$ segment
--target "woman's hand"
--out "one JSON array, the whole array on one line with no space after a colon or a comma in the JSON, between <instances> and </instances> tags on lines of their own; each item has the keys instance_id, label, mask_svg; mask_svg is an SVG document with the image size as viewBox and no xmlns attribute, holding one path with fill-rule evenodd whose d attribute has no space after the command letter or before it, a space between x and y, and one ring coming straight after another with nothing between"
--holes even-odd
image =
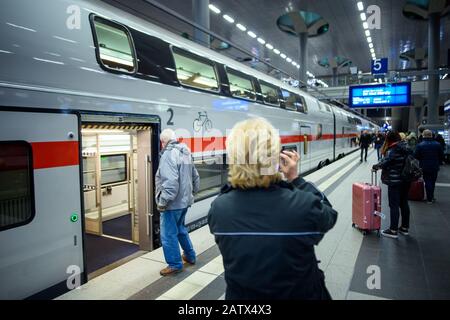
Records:
<instances>
[{"instance_id":1,"label":"woman's hand","mask_svg":"<svg viewBox=\"0 0 450 320\"><path fill-rule=\"evenodd\" d=\"M298 176L298 165L297 165L300 158L299 154L295 151L291 151L285 150L280 154L281 161L280 162L280 168L281 172L285 175L286 179L290 182L297 178Z\"/></svg>"}]
</instances>

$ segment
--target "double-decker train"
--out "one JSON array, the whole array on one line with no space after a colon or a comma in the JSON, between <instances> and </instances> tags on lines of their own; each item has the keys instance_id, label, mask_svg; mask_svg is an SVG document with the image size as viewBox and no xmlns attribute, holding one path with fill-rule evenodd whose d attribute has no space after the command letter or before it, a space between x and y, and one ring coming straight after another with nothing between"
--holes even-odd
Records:
<instances>
[{"instance_id":1,"label":"double-decker train","mask_svg":"<svg viewBox=\"0 0 450 320\"><path fill-rule=\"evenodd\" d=\"M225 141L227 131L238 121L252 117L265 117L279 130L283 146L295 149L301 154L300 172L304 173L327 164L356 149L355 139L361 130L377 130L377 125L335 106L320 101L310 95L233 60L100 1L67 0L3 0L0 14L0 299L34 298L54 296L86 281L89 275L105 267L95 259L105 254L116 256L115 250L122 252L150 251L159 246L159 216L153 201L153 178L159 162L159 132L165 128L173 128L182 141L191 148L201 179L201 190L187 216L187 222L192 229L203 225L211 202L227 176Z\"/></svg>"}]
</instances>

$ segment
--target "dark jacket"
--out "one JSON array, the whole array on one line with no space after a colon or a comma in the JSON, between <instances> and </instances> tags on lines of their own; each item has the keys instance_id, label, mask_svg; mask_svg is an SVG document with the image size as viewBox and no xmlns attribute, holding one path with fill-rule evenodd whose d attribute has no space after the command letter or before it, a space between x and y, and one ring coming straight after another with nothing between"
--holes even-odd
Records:
<instances>
[{"instance_id":1,"label":"dark jacket","mask_svg":"<svg viewBox=\"0 0 450 320\"><path fill-rule=\"evenodd\" d=\"M334 226L338 215L322 192L301 178L298 178L291 183L282 182L267 189L252 189L248 190L234 189L226 185L212 204L208 216L209 226L222 255L225 271L225 280L227 285L226 296L227 300L242 299L331 299L325 286L323 272L319 269L315 254L314 248L321 240L326 232Z\"/></svg>"},{"instance_id":2,"label":"dark jacket","mask_svg":"<svg viewBox=\"0 0 450 320\"><path fill-rule=\"evenodd\" d=\"M359 145L364 148L368 148L373 141L372 136L369 134L362 134L360 138L360 142Z\"/></svg>"},{"instance_id":3,"label":"dark jacket","mask_svg":"<svg viewBox=\"0 0 450 320\"><path fill-rule=\"evenodd\" d=\"M425 138L421 143L417 145L414 156L420 161L420 166L424 172L435 172L439 171L439 167L442 162L444 158L444 154L440 144L436 141L431 138Z\"/></svg>"},{"instance_id":4,"label":"dark jacket","mask_svg":"<svg viewBox=\"0 0 450 320\"><path fill-rule=\"evenodd\" d=\"M383 183L390 186L394 186L402 184L403 180L402 173L405 163L407 155L412 155L412 150L408 146L406 142L402 141L396 144L395 144L389 148L387 152L386 157L381 160L378 164L373 167L383 169L381 178Z\"/></svg>"},{"instance_id":5,"label":"dark jacket","mask_svg":"<svg viewBox=\"0 0 450 320\"><path fill-rule=\"evenodd\" d=\"M375 148L379 149L380 148L383 146L385 139L385 137L384 136L380 134L375 137Z\"/></svg>"}]
</instances>

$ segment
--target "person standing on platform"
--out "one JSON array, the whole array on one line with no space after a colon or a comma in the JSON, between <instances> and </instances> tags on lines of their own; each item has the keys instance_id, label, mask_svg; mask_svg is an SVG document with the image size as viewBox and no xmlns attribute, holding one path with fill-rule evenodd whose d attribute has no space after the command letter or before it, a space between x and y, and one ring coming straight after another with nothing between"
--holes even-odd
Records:
<instances>
[{"instance_id":1,"label":"person standing on platform","mask_svg":"<svg viewBox=\"0 0 450 320\"><path fill-rule=\"evenodd\" d=\"M421 169L423 170L423 178L425 183L425 187L427 196L427 202L430 204L435 202L434 193L435 185L440 167L440 165L444 159L444 154L443 150L438 142L433 139L433 133L429 130L425 130L423 133L423 141L417 145L414 156L419 160Z\"/></svg>"},{"instance_id":2,"label":"person standing on platform","mask_svg":"<svg viewBox=\"0 0 450 320\"><path fill-rule=\"evenodd\" d=\"M407 156L413 154L405 142L401 140L401 136L396 131L390 131L386 138L385 145L387 149L386 156L377 164L373 166L373 170L377 170L382 169L381 181L388 186L388 195L390 211L390 227L380 233L384 236L392 238L398 238L398 232L408 236L410 217L410 210L408 202L408 194L411 183L405 179L402 175ZM401 209L401 227L398 228Z\"/></svg>"},{"instance_id":3,"label":"person standing on platform","mask_svg":"<svg viewBox=\"0 0 450 320\"><path fill-rule=\"evenodd\" d=\"M384 143L385 139L383 134L379 132L378 132L375 138L375 148L377 151L377 152L378 161L380 161L382 157L381 150L380 150L382 147Z\"/></svg>"},{"instance_id":4,"label":"person standing on platform","mask_svg":"<svg viewBox=\"0 0 450 320\"><path fill-rule=\"evenodd\" d=\"M407 135L406 140L408 144L408 145L412 151L415 151L415 149L417 145L417 137L415 133L413 132L409 132Z\"/></svg>"},{"instance_id":5,"label":"person standing on platform","mask_svg":"<svg viewBox=\"0 0 450 320\"><path fill-rule=\"evenodd\" d=\"M161 276L165 276L180 272L183 268L183 262L192 265L196 263L196 255L185 225L185 218L188 208L194 203L194 194L198 192L200 181L199 175L193 163L191 152L185 144L178 142L174 131L170 129L164 129L161 134L160 139L163 148L161 152L160 164L155 177L155 198L158 210L161 214L161 228L160 233L164 256L168 266L160 271ZM182 257L180 254L179 243L184 251Z\"/></svg>"},{"instance_id":6,"label":"person standing on platform","mask_svg":"<svg viewBox=\"0 0 450 320\"><path fill-rule=\"evenodd\" d=\"M337 214L324 194L313 185L297 175L299 156L295 151L281 151L281 143L279 134L269 122L261 118L254 118L236 124L228 136L226 146L229 159L229 184L223 187L220 194L212 203L208 215L208 223L223 258L225 274L227 300L307 299L312 300L330 300L331 297L325 285L324 274L319 268L314 248L335 224L337 219Z\"/></svg>"},{"instance_id":7,"label":"person standing on platform","mask_svg":"<svg viewBox=\"0 0 450 320\"><path fill-rule=\"evenodd\" d=\"M372 142L372 138L370 134L366 131L363 131L361 135L359 144L361 149L361 158L360 162L363 162L363 155L364 155L364 159L367 163L367 159L368 149L369 147ZM364 151L365 152L365 156L364 153Z\"/></svg>"}]
</instances>

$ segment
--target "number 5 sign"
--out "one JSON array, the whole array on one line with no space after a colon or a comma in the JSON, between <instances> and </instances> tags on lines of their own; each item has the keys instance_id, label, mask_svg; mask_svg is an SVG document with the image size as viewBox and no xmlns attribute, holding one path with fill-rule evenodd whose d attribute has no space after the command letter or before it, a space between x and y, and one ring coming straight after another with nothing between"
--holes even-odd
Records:
<instances>
[{"instance_id":1,"label":"number 5 sign","mask_svg":"<svg viewBox=\"0 0 450 320\"><path fill-rule=\"evenodd\" d=\"M384 58L380 59L372 60L371 70L373 75L380 74L386 74L388 70L388 60L387 58Z\"/></svg>"}]
</instances>

